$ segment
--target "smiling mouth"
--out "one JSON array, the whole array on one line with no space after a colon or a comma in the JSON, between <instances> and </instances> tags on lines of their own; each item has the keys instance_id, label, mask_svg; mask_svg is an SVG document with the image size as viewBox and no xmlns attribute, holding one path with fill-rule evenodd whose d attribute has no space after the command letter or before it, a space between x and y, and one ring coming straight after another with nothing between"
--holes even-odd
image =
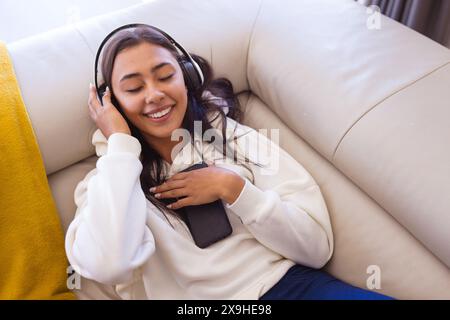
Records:
<instances>
[{"instance_id":1,"label":"smiling mouth","mask_svg":"<svg viewBox=\"0 0 450 320\"><path fill-rule=\"evenodd\" d=\"M169 116L173 109L175 105L172 105L158 112L154 113L147 113L143 115L153 121L160 121L165 120Z\"/></svg>"}]
</instances>

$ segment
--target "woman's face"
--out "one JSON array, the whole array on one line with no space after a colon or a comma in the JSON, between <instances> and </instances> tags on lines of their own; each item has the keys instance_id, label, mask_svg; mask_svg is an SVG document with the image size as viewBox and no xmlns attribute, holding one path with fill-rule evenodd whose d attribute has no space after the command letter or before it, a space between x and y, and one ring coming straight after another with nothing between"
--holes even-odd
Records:
<instances>
[{"instance_id":1,"label":"woman's face","mask_svg":"<svg viewBox=\"0 0 450 320\"><path fill-rule=\"evenodd\" d=\"M147 139L170 138L172 131L181 127L182 122L187 108L187 90L181 69L176 59L171 52L163 47L146 42L123 50L116 56L113 68L111 83L114 95L128 118L140 131Z\"/></svg>"}]
</instances>

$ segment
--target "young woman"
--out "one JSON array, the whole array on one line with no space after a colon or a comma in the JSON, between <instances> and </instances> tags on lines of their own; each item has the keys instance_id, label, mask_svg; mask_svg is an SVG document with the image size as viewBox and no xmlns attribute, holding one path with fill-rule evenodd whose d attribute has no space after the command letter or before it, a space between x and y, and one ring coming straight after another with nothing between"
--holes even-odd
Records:
<instances>
[{"instance_id":1,"label":"young woman","mask_svg":"<svg viewBox=\"0 0 450 320\"><path fill-rule=\"evenodd\" d=\"M224 78L214 79L210 65L199 56L192 55L204 74L204 84L195 90L187 86L186 76L180 65L182 58L166 37L151 28L138 27L120 31L110 40L104 51L101 67L106 89L101 105L91 84L88 103L90 114L99 129L92 138L99 158L95 167L75 189L75 200L78 210L66 234L66 251L72 267L82 276L106 284L113 285L123 299L384 299L388 297L350 286L317 269L325 265L333 254L333 236L327 208L318 185L307 171L284 151L254 130L239 123L239 104L230 81ZM229 236L203 249L196 246L187 226L177 213L180 208L210 203L219 199L225 208L233 231ZM200 148L193 148L196 126L195 122L201 125L202 138L210 128L222 138L222 144L201 140ZM180 128L189 133L191 140L181 148L178 140L171 137ZM264 162L267 142L277 157L277 167ZM199 161L206 161L208 167L187 172L179 172ZM169 198L179 199L169 207L162 201Z\"/></svg>"}]
</instances>

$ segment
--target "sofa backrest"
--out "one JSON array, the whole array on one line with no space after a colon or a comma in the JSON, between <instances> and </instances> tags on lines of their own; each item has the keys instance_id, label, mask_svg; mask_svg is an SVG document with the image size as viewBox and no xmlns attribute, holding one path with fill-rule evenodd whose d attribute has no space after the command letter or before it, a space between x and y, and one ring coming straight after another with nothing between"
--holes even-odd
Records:
<instances>
[{"instance_id":1,"label":"sofa backrest","mask_svg":"<svg viewBox=\"0 0 450 320\"><path fill-rule=\"evenodd\" d=\"M450 261L450 150L448 143L450 136L450 50L391 19L380 17L380 29L368 29L366 8L351 1L306 1L284 1L289 10L273 1L265 1L260 11L254 30L249 50L248 76L250 88L291 128L325 158L352 180L405 227L449 267Z\"/></svg>"}]
</instances>

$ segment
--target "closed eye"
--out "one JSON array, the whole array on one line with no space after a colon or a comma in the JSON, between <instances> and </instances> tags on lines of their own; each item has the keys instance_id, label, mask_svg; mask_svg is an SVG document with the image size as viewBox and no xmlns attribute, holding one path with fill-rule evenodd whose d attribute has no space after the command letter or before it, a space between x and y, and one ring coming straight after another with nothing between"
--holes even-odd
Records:
<instances>
[{"instance_id":1,"label":"closed eye","mask_svg":"<svg viewBox=\"0 0 450 320\"><path fill-rule=\"evenodd\" d=\"M140 87L135 89L129 90L125 90L128 92L135 93L133 92L137 92L142 88Z\"/></svg>"},{"instance_id":2,"label":"closed eye","mask_svg":"<svg viewBox=\"0 0 450 320\"><path fill-rule=\"evenodd\" d=\"M164 78L159 79L159 80L164 81L166 81L173 77L174 74L172 74Z\"/></svg>"},{"instance_id":3,"label":"closed eye","mask_svg":"<svg viewBox=\"0 0 450 320\"><path fill-rule=\"evenodd\" d=\"M164 78L160 78L159 80L165 82L163 81L168 81L169 79L173 77L174 74L172 74ZM140 91L140 89L143 87L137 87L139 88L128 90L125 91L133 93Z\"/></svg>"}]
</instances>

